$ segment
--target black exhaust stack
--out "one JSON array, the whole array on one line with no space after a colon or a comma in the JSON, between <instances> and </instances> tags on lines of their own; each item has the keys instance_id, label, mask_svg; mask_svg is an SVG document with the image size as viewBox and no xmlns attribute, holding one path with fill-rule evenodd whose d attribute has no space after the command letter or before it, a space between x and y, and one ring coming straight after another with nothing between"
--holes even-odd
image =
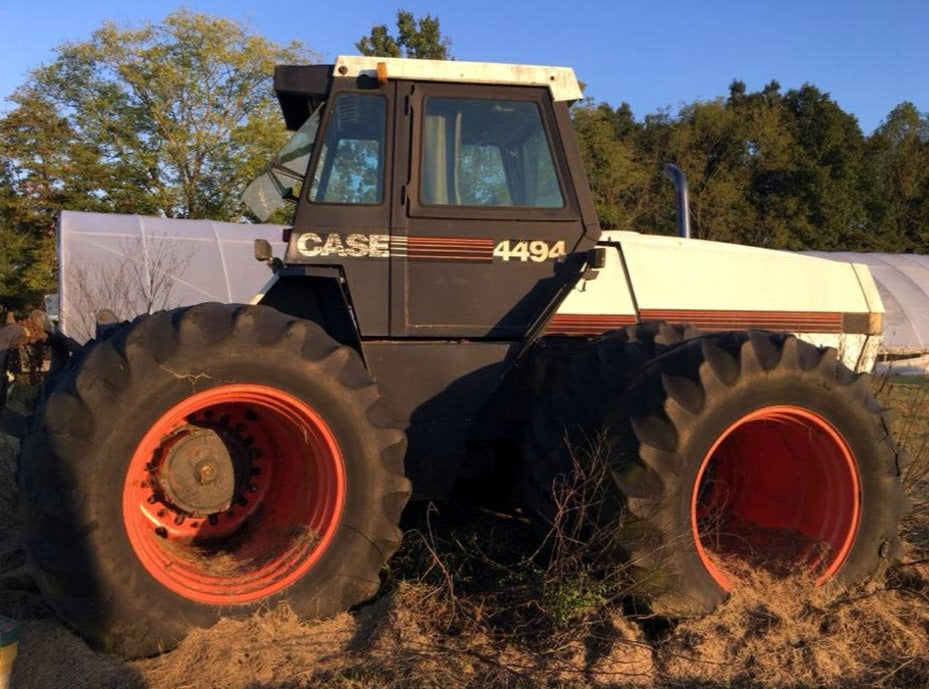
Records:
<instances>
[{"instance_id":1,"label":"black exhaust stack","mask_svg":"<svg viewBox=\"0 0 929 689\"><path fill-rule=\"evenodd\" d=\"M675 187L676 193L676 202L678 225L678 233L680 237L691 239L691 230L689 212L689 200L687 179L685 173L678 167L671 163L666 163L663 168L664 175L671 180Z\"/></svg>"}]
</instances>

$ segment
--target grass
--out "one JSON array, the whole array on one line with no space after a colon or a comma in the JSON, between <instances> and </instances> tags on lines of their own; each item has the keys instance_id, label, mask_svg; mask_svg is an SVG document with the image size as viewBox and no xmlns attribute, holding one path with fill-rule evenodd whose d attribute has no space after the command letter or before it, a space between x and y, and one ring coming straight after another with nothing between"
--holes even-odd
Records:
<instances>
[{"instance_id":1,"label":"grass","mask_svg":"<svg viewBox=\"0 0 929 689\"><path fill-rule=\"evenodd\" d=\"M384 573L384 585L376 600L330 620L305 624L284 606L243 619L225 619L210 630L195 630L179 648L156 658L124 664L94 653L54 619L25 570L15 525L12 457L16 443L0 436L0 501L0 613L23 620L22 655L13 682L18 688L143 687L222 687L232 689L406 689L648 687L667 689L747 689L757 687L929 687L929 380L885 378L874 383L881 402L898 410L893 433L912 455L903 479L914 508L901 527L906 541L904 560L882 579L852 590L814 586L807 575L780 578L758 571L745 572L747 581L712 616L676 622L635 615L621 563L595 556L575 514L597 506L577 499L586 481L595 484L602 476L580 474L580 485L567 486L560 504L561 525L540 554L521 515L496 513L466 504L421 505L406 512L404 543Z\"/></svg>"}]
</instances>

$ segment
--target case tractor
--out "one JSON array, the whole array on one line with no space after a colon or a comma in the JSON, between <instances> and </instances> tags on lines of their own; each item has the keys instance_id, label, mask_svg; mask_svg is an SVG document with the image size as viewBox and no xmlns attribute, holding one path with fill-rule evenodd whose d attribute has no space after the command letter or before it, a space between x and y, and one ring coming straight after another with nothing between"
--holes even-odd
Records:
<instances>
[{"instance_id":1,"label":"case tractor","mask_svg":"<svg viewBox=\"0 0 929 689\"><path fill-rule=\"evenodd\" d=\"M408 499L442 499L461 481L508 489L525 515L544 531L557 511L554 492L596 440L612 502L617 557L628 558L634 584L657 613L680 615L708 612L738 583L726 563L746 547L783 568L849 586L879 573L898 550L903 455L888 430L887 415L870 394L867 375L880 343L882 306L868 268L756 248L600 229L572 129L570 106L582 93L568 68L340 56L332 65L278 66L273 83L292 137L245 196L262 218L282 202L296 204L283 260L258 241L255 256L273 263L273 276L252 304L207 303L143 315L99 329L96 337L55 365L23 441L18 468L24 545L42 590L62 618L98 647L126 656L150 655L177 643L190 629L284 601L305 618L333 615L374 595L382 567L401 542L400 518Z\"/></svg>"}]
</instances>

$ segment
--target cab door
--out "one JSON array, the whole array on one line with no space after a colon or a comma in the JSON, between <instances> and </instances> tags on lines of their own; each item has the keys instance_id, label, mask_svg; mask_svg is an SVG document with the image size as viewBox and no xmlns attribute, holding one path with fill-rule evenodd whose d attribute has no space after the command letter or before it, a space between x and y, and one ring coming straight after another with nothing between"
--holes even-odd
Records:
<instances>
[{"instance_id":1,"label":"cab door","mask_svg":"<svg viewBox=\"0 0 929 689\"><path fill-rule=\"evenodd\" d=\"M406 82L398 85L396 151L410 153L396 156L395 180L403 182L391 216L390 258L391 272L391 334L395 336L517 339L523 336L557 293L567 278L563 259L581 241L584 231L574 190L571 185L548 89L505 86L478 86Z\"/></svg>"},{"instance_id":2,"label":"cab door","mask_svg":"<svg viewBox=\"0 0 929 689\"><path fill-rule=\"evenodd\" d=\"M320 266L335 266L344 272L359 332L362 337L383 337L389 334L389 280L388 239L393 195L392 176L395 87L393 83L378 87L359 88L353 80L336 80L328 99L294 221L287 263Z\"/></svg>"}]
</instances>

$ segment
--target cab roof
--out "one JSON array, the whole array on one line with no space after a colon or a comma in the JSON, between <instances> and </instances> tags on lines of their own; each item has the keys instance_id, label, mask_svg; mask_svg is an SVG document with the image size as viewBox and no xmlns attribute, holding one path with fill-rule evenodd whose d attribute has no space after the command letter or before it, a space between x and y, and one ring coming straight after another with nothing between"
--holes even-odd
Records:
<instances>
[{"instance_id":1,"label":"cab roof","mask_svg":"<svg viewBox=\"0 0 929 689\"><path fill-rule=\"evenodd\" d=\"M554 101L575 101L582 97L580 86L572 68L560 67L477 62L358 56L339 56L332 65L278 66L275 70L274 85L289 129L298 128L309 115L313 101L325 98L334 77L349 78L367 77L376 80L378 65L382 64L388 79L476 84L510 85L548 87Z\"/></svg>"},{"instance_id":2,"label":"cab roof","mask_svg":"<svg viewBox=\"0 0 929 689\"><path fill-rule=\"evenodd\" d=\"M580 99L582 94L572 68L494 63L357 56L338 56L334 66L336 75L348 77L367 76L376 77L377 65L382 62L385 66L388 78L423 81L435 81L483 84L538 86L548 86L555 101L571 101Z\"/></svg>"}]
</instances>

